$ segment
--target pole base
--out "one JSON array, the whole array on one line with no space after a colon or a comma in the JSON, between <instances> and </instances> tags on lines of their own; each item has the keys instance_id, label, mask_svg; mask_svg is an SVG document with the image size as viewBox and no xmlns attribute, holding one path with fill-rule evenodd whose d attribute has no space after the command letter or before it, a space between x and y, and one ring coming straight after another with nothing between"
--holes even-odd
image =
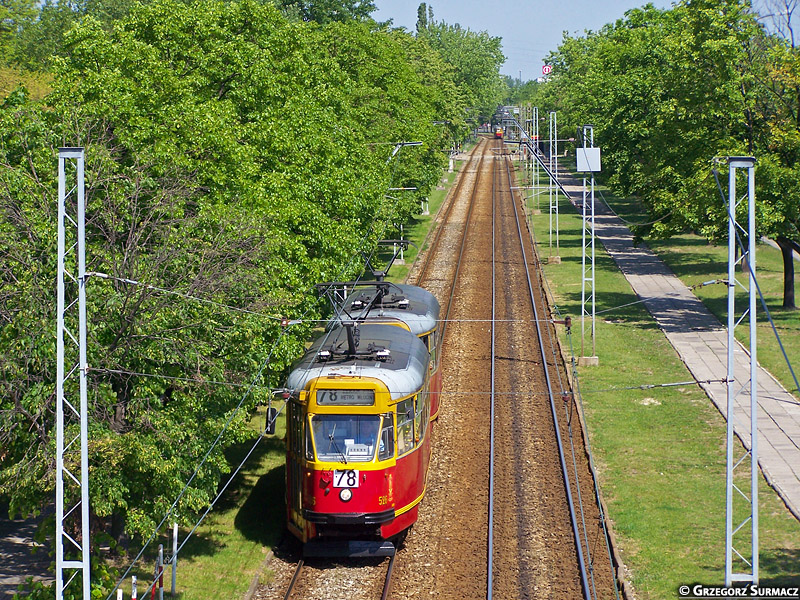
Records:
<instances>
[{"instance_id":1,"label":"pole base","mask_svg":"<svg viewBox=\"0 0 800 600\"><path fill-rule=\"evenodd\" d=\"M541 215L542 213L543 212L539 209L534 209L530 212L534 215Z\"/></svg>"},{"instance_id":2,"label":"pole base","mask_svg":"<svg viewBox=\"0 0 800 600\"><path fill-rule=\"evenodd\" d=\"M561 257L559 256L550 256L548 259L548 264L561 264Z\"/></svg>"},{"instance_id":3,"label":"pole base","mask_svg":"<svg viewBox=\"0 0 800 600\"><path fill-rule=\"evenodd\" d=\"M599 356L584 356L578 358L578 366L599 366Z\"/></svg>"}]
</instances>

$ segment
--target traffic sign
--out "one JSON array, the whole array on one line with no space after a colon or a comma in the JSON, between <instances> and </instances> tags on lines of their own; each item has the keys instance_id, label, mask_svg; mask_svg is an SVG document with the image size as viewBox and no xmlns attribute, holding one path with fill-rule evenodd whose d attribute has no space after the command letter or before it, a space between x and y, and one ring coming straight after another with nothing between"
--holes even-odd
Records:
<instances>
[{"instance_id":1,"label":"traffic sign","mask_svg":"<svg viewBox=\"0 0 800 600\"><path fill-rule=\"evenodd\" d=\"M543 75L549 75L552 71L552 65L545 65L542 67L542 71Z\"/></svg>"}]
</instances>

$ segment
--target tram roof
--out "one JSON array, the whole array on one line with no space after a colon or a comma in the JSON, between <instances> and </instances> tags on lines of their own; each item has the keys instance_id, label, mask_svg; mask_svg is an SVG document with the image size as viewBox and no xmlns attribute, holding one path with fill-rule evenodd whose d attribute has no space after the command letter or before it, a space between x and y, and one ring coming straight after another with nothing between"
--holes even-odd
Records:
<instances>
[{"instance_id":1,"label":"tram roof","mask_svg":"<svg viewBox=\"0 0 800 600\"><path fill-rule=\"evenodd\" d=\"M304 389L314 378L335 376L348 377L366 377L378 379L385 384L393 400L398 400L422 388L427 370L429 355L425 345L412 333L395 326L380 324L361 323L356 328L358 333L356 349L360 353L354 356L347 354L348 348L347 328L340 325L335 326L317 339L297 363L287 379L287 388L294 390ZM380 350L388 350L388 356L382 358L379 354ZM327 352L332 354L324 360L321 355Z\"/></svg>"},{"instance_id":2,"label":"tram roof","mask_svg":"<svg viewBox=\"0 0 800 600\"><path fill-rule=\"evenodd\" d=\"M394 319L404 322L413 334L418 336L430 332L436 327L440 312L440 306L438 301L432 293L420 287L407 284L396 284L392 283L380 302L372 305L373 300L381 293L377 288L358 289L351 293L344 302L345 313L331 321L339 321L348 319L347 315L356 320L379 318ZM368 306L372 306L367 313Z\"/></svg>"}]
</instances>

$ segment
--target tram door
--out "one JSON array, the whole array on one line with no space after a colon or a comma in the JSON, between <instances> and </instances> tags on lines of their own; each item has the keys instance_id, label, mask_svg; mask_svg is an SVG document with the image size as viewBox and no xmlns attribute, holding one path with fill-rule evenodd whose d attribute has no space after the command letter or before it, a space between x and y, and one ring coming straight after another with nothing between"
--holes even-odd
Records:
<instances>
[{"instance_id":1,"label":"tram door","mask_svg":"<svg viewBox=\"0 0 800 600\"><path fill-rule=\"evenodd\" d=\"M302 406L291 400L287 407L288 412L287 419L287 452L288 458L286 467L287 487L287 507L290 522L300 530L305 538L305 523L302 510L303 480L303 426L304 420Z\"/></svg>"}]
</instances>

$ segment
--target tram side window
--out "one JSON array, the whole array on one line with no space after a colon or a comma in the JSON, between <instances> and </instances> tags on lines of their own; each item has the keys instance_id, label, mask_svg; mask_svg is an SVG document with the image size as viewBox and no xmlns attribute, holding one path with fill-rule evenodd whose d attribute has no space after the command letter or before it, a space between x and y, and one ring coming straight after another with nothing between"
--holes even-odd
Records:
<instances>
[{"instance_id":1,"label":"tram side window","mask_svg":"<svg viewBox=\"0 0 800 600\"><path fill-rule=\"evenodd\" d=\"M425 401L427 394L423 392L416 397L415 429L416 434L415 439L418 443L424 435L426 428L426 421L427 415L425 409L426 402Z\"/></svg>"},{"instance_id":2,"label":"tram side window","mask_svg":"<svg viewBox=\"0 0 800 600\"><path fill-rule=\"evenodd\" d=\"M287 427L286 432L287 448L292 452L296 452L296 439L295 416L295 408L292 402L288 403L286 408L287 420Z\"/></svg>"},{"instance_id":3,"label":"tram side window","mask_svg":"<svg viewBox=\"0 0 800 600\"><path fill-rule=\"evenodd\" d=\"M312 461L314 460L314 452L310 432L310 427L306 426L307 427L303 427L303 438L305 447L305 451L306 459Z\"/></svg>"},{"instance_id":4,"label":"tram side window","mask_svg":"<svg viewBox=\"0 0 800 600\"><path fill-rule=\"evenodd\" d=\"M288 408L289 412L288 427L287 427L291 449L294 454L298 456L302 454L302 443L301 410L296 404L290 403Z\"/></svg>"},{"instance_id":5,"label":"tram side window","mask_svg":"<svg viewBox=\"0 0 800 600\"><path fill-rule=\"evenodd\" d=\"M405 400L397 404L397 424L398 430L397 437L398 457L412 450L414 446L414 433L413 429L414 423L414 397Z\"/></svg>"},{"instance_id":6,"label":"tram side window","mask_svg":"<svg viewBox=\"0 0 800 600\"><path fill-rule=\"evenodd\" d=\"M383 415L382 425L379 444L379 460L386 460L391 458L394 454L394 429L393 416L390 412Z\"/></svg>"}]
</instances>

